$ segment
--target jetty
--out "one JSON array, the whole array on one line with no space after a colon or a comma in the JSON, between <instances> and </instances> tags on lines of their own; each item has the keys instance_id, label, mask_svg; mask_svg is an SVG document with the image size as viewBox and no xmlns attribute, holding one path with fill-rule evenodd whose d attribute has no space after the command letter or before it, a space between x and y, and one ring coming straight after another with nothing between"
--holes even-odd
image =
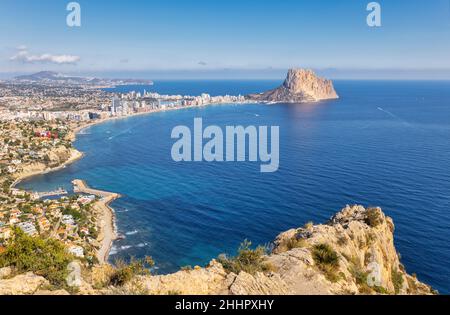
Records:
<instances>
[{"instance_id":1,"label":"jetty","mask_svg":"<svg viewBox=\"0 0 450 315\"><path fill-rule=\"evenodd\" d=\"M50 197L54 196L58 196L67 195L68 193L65 189L61 188L58 188L57 190L46 192L41 192L37 193L37 196L40 198Z\"/></svg>"}]
</instances>

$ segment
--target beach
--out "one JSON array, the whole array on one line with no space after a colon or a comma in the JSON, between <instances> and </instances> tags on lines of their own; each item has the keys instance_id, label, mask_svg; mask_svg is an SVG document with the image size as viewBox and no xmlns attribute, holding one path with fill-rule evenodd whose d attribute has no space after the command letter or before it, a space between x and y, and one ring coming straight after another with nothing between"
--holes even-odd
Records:
<instances>
[{"instance_id":1,"label":"beach","mask_svg":"<svg viewBox=\"0 0 450 315\"><path fill-rule=\"evenodd\" d=\"M97 240L100 242L101 246L97 253L97 258L101 264L107 263L110 251L113 241L117 239L117 233L115 225L115 217L114 210L108 205L118 198L120 198L119 194L98 190L90 188L85 181L79 180L74 180L73 183L75 193L82 193L94 195L100 198L94 205L94 211L96 211L96 216L99 220L98 226L99 228L99 236Z\"/></svg>"}]
</instances>

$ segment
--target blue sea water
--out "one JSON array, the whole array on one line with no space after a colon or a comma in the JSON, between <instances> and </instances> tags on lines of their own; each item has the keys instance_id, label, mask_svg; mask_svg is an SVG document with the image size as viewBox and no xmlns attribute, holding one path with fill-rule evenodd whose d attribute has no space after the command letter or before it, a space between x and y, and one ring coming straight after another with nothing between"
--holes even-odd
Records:
<instances>
[{"instance_id":1,"label":"blue sea water","mask_svg":"<svg viewBox=\"0 0 450 315\"><path fill-rule=\"evenodd\" d=\"M182 266L206 264L220 253L233 253L244 238L261 245L270 242L282 231L301 226L307 221L324 222L347 204L361 204L367 206L379 206L394 219L396 226L396 245L408 272L417 274L419 279L431 285L442 293L450 293L450 96L450 82L341 81L336 81L336 87L341 99L316 104L242 105L224 105L168 112L113 121L92 127L79 136L74 146L86 153L85 158L60 171L36 177L22 183L21 187L42 191L62 186L69 188L73 178L85 179L93 187L120 193L123 197L112 204L117 213L118 229L127 239L115 242L111 258L148 255L153 257L160 273L172 272ZM280 169L276 173L260 174L258 163L174 163L171 158L171 130L176 125L192 126L195 117L202 117L205 125L280 125ZM192 94L207 92L214 94L259 92L274 86L279 82L249 81L180 81L160 83L146 89L163 93ZM139 87L119 87L124 91Z\"/></svg>"}]
</instances>

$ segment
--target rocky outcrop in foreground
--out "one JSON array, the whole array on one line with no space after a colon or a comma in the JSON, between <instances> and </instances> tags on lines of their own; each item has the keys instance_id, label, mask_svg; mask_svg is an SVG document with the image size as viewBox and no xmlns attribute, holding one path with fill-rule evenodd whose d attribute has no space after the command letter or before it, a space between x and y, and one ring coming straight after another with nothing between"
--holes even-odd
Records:
<instances>
[{"instance_id":1,"label":"rocky outcrop in foreground","mask_svg":"<svg viewBox=\"0 0 450 315\"><path fill-rule=\"evenodd\" d=\"M315 102L323 100L334 99L339 98L333 86L332 81L317 77L315 73L311 70L299 69L290 69L286 79L282 86L276 89L259 94L253 94L248 96L249 100L282 103L296 103Z\"/></svg>"},{"instance_id":2,"label":"rocky outcrop in foreground","mask_svg":"<svg viewBox=\"0 0 450 315\"><path fill-rule=\"evenodd\" d=\"M214 294L237 295L276 295L295 294L299 295L386 294L435 294L432 289L407 273L401 263L394 245L394 225L392 219L386 216L380 208L365 209L361 206L347 206L326 224L320 225L308 224L301 228L293 229L279 235L274 243L274 251L269 255L264 257L264 271L246 272L231 272L215 259L205 268L198 267L163 276L137 276L121 288L107 287L93 289L102 278L107 279L109 273L113 272L112 267L108 265L96 267L90 280L83 281L83 286L79 289L78 294L155 294L210 295ZM40 290L38 284L45 284L44 279L37 279L27 273L26 279L0 280L0 294L38 294L46 291Z\"/></svg>"}]
</instances>

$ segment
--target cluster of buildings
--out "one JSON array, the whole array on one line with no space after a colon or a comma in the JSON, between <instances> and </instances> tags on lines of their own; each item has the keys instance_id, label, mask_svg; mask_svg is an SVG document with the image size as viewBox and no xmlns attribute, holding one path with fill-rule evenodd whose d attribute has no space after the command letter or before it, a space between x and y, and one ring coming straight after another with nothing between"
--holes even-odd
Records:
<instances>
[{"instance_id":1,"label":"cluster of buildings","mask_svg":"<svg viewBox=\"0 0 450 315\"><path fill-rule=\"evenodd\" d=\"M110 117L121 117L139 113L176 108L229 103L246 103L246 98L240 95L236 96L227 95L223 96L212 96L205 93L198 96L180 95L162 95L152 92L131 92L122 94L118 93L108 92L99 88L93 88L93 84L63 84L39 82L29 82L25 83L16 81L10 82L0 82L0 121L33 121L40 120L49 121L60 120L76 122L84 122L97 119L104 119Z\"/></svg>"},{"instance_id":2,"label":"cluster of buildings","mask_svg":"<svg viewBox=\"0 0 450 315\"><path fill-rule=\"evenodd\" d=\"M13 178L15 174L19 173L25 168L36 163L42 163L47 164L52 162L53 151L58 148L67 148L71 146L70 141L64 139L70 131L68 127L64 124L51 124L43 122L32 124L28 122L10 122L0 121L0 185L9 177Z\"/></svg>"},{"instance_id":3,"label":"cluster of buildings","mask_svg":"<svg viewBox=\"0 0 450 315\"><path fill-rule=\"evenodd\" d=\"M0 121L50 121L48 122L59 120L63 121L80 122L86 122L97 119L101 119L106 118L109 116L107 112L100 110L91 110L69 111L40 111L26 110L22 111L4 110L0 110Z\"/></svg>"},{"instance_id":4,"label":"cluster of buildings","mask_svg":"<svg viewBox=\"0 0 450 315\"><path fill-rule=\"evenodd\" d=\"M109 110L110 116L125 116L142 112L146 112L176 108L199 106L204 106L213 104L242 103L246 102L246 98L242 95L234 96L229 95L221 96L214 96L204 93L199 96L165 95L161 95L157 93L144 91L143 94L135 91L113 97Z\"/></svg>"},{"instance_id":5,"label":"cluster of buildings","mask_svg":"<svg viewBox=\"0 0 450 315\"><path fill-rule=\"evenodd\" d=\"M0 82L0 249L8 242L17 227L29 236L42 236L55 238L66 244L69 252L78 257L95 257L95 253L98 248L98 224L92 206L96 197L79 195L54 199L42 200L43 195L11 188L13 183L24 174L35 173L47 168L59 165L68 159L67 154L71 152L72 129L93 120L124 116L167 109L227 103L245 102L245 96L212 96L208 94L202 94L198 96L162 95L145 91L144 93L134 92L122 94L110 93L82 85L52 84L18 83ZM37 164L41 169L36 170Z\"/></svg>"},{"instance_id":6,"label":"cluster of buildings","mask_svg":"<svg viewBox=\"0 0 450 315\"><path fill-rule=\"evenodd\" d=\"M100 89L95 89L88 85L84 86L83 85L51 84L36 83L32 84L26 84L15 82L4 82L0 84L0 108L8 109L14 111L68 111L92 109L98 108L100 104L107 104L110 94Z\"/></svg>"},{"instance_id":7,"label":"cluster of buildings","mask_svg":"<svg viewBox=\"0 0 450 315\"><path fill-rule=\"evenodd\" d=\"M98 236L98 224L93 205L97 200L95 196L87 195L78 195L59 198L44 198L53 194L27 192L16 188L12 188L13 182L25 173L34 172L38 166L42 166L40 170L61 164L64 160L61 155L71 151L72 126L62 121L25 121L0 121L0 248L5 247L16 229L20 229L24 233L31 236L51 237L59 240L65 244L68 251L77 257L82 257L95 260L95 254L100 245L97 240Z\"/></svg>"},{"instance_id":8,"label":"cluster of buildings","mask_svg":"<svg viewBox=\"0 0 450 315\"><path fill-rule=\"evenodd\" d=\"M36 199L27 192L11 188L11 192L6 198L5 194L0 200L0 246L7 243L13 234L14 228L18 228L28 235L33 236L51 237L60 240L74 256L82 258L87 257L94 257L94 254L99 245L96 239L98 234L96 221L92 209L92 204L96 201L96 196L76 196L69 198L65 197L58 199L50 200L44 200Z\"/></svg>"}]
</instances>

